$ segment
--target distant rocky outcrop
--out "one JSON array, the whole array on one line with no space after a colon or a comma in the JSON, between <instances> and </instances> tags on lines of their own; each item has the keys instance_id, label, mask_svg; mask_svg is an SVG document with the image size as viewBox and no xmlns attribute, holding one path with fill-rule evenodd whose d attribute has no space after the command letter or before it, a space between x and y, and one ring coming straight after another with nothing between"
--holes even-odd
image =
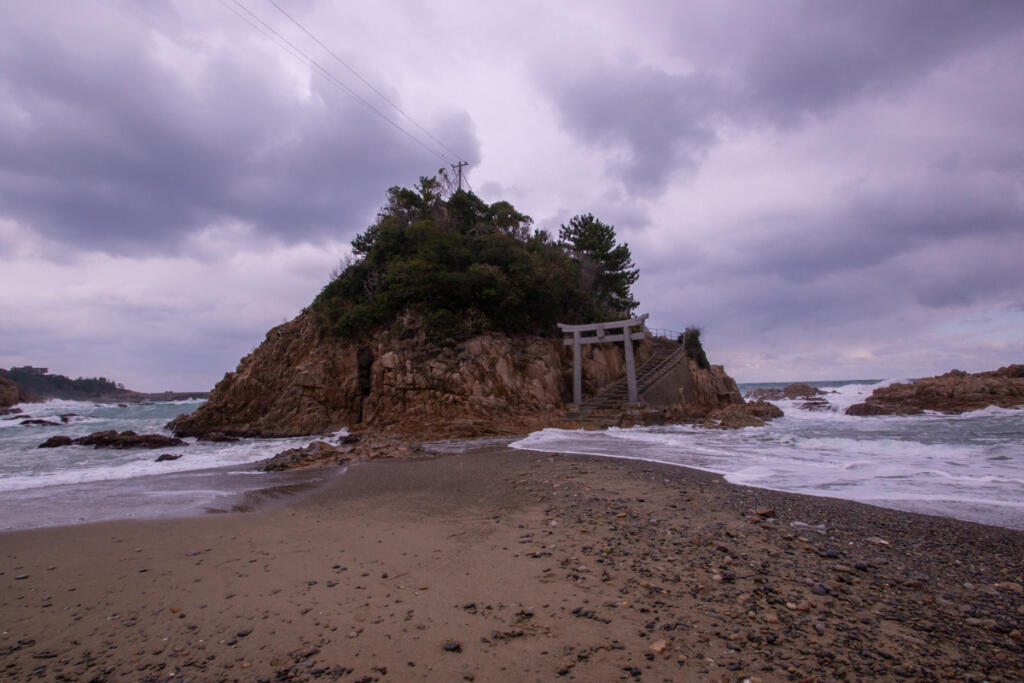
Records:
<instances>
[{"instance_id":1,"label":"distant rocky outcrop","mask_svg":"<svg viewBox=\"0 0 1024 683\"><path fill-rule=\"evenodd\" d=\"M941 376L916 380L910 383L898 383L876 389L865 402L851 406L846 410L846 414L858 416L919 414L926 410L954 414L995 406L1009 408L1024 405L1024 365L1011 365L998 370L971 374L958 370L953 370Z\"/></svg>"}]
</instances>

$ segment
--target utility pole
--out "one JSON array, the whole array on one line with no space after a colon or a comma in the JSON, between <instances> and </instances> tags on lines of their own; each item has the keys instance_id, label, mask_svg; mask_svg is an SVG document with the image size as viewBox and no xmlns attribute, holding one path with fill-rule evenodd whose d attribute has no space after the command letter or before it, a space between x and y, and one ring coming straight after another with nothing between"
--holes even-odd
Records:
<instances>
[{"instance_id":1,"label":"utility pole","mask_svg":"<svg viewBox=\"0 0 1024 683\"><path fill-rule=\"evenodd\" d=\"M452 164L451 167L457 170L458 182L458 190L461 191L462 189L462 167L468 166L468 162L460 161L456 164Z\"/></svg>"}]
</instances>

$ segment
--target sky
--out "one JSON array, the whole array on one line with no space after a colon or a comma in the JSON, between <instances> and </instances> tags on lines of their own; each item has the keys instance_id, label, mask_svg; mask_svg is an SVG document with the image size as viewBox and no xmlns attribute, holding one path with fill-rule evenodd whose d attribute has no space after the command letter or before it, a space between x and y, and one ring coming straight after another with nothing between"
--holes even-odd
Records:
<instances>
[{"instance_id":1,"label":"sky","mask_svg":"<svg viewBox=\"0 0 1024 683\"><path fill-rule=\"evenodd\" d=\"M1024 10L1019 2L920 0L546 2L254 0L75 1L0 2L0 367L30 364L71 376L106 376L141 391L207 390L263 340L268 329L296 316L310 303L385 202L386 191L464 159L469 185L485 201L507 200L552 234L577 213L594 213L628 244L641 276L633 291L652 328L701 327L709 358L741 382L933 376L955 368L975 372L1024 361Z\"/></svg>"}]
</instances>

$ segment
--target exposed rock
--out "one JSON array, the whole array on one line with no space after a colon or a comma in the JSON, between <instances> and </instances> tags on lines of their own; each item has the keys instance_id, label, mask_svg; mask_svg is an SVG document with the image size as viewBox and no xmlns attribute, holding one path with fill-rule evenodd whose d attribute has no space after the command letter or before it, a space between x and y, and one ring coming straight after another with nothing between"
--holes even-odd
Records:
<instances>
[{"instance_id":1,"label":"exposed rock","mask_svg":"<svg viewBox=\"0 0 1024 683\"><path fill-rule=\"evenodd\" d=\"M21 386L16 382L5 377L0 377L0 409L9 407L26 400L26 397Z\"/></svg>"},{"instance_id":2,"label":"exposed rock","mask_svg":"<svg viewBox=\"0 0 1024 683\"><path fill-rule=\"evenodd\" d=\"M344 437L334 444L323 441L316 441L305 447L286 450L281 452L257 465L261 471L279 471L317 465L334 465L380 458L399 458L422 457L427 455L418 445L401 439L370 433Z\"/></svg>"},{"instance_id":3,"label":"exposed rock","mask_svg":"<svg viewBox=\"0 0 1024 683\"><path fill-rule=\"evenodd\" d=\"M156 434L138 434L130 430L119 433L113 430L96 432L87 436L74 439L72 443L80 445L91 445L98 449L103 448L121 449L136 448L163 448L184 445L185 442L180 439Z\"/></svg>"},{"instance_id":4,"label":"exposed rock","mask_svg":"<svg viewBox=\"0 0 1024 683\"><path fill-rule=\"evenodd\" d=\"M703 421L704 426L713 428L732 429L764 426L766 421L783 416L783 411L773 404L761 401L742 404L732 404L713 410L706 415Z\"/></svg>"},{"instance_id":5,"label":"exposed rock","mask_svg":"<svg viewBox=\"0 0 1024 683\"><path fill-rule=\"evenodd\" d=\"M228 435L222 432L214 431L199 436L198 441L217 442L234 442L239 440L239 436Z\"/></svg>"},{"instance_id":6,"label":"exposed rock","mask_svg":"<svg viewBox=\"0 0 1024 683\"><path fill-rule=\"evenodd\" d=\"M801 383L793 383L782 389L766 388L760 388L748 393L747 397L762 400L801 399L810 399L827 393L815 387Z\"/></svg>"},{"instance_id":7,"label":"exposed rock","mask_svg":"<svg viewBox=\"0 0 1024 683\"><path fill-rule=\"evenodd\" d=\"M20 422L19 425L30 426L54 426L59 423L43 419L33 418L29 419L25 419Z\"/></svg>"},{"instance_id":8,"label":"exposed rock","mask_svg":"<svg viewBox=\"0 0 1024 683\"><path fill-rule=\"evenodd\" d=\"M178 459L183 456L180 454L175 454L165 453L158 456L155 460L155 462L173 461Z\"/></svg>"},{"instance_id":9,"label":"exposed rock","mask_svg":"<svg viewBox=\"0 0 1024 683\"><path fill-rule=\"evenodd\" d=\"M815 412L824 412L832 410L831 404L825 399L819 397L815 397L805 401L800 405L800 409Z\"/></svg>"},{"instance_id":10,"label":"exposed rock","mask_svg":"<svg viewBox=\"0 0 1024 683\"><path fill-rule=\"evenodd\" d=\"M71 437L64 435L52 436L46 441L38 446L38 448L51 448L72 445L73 441Z\"/></svg>"},{"instance_id":11,"label":"exposed rock","mask_svg":"<svg viewBox=\"0 0 1024 683\"><path fill-rule=\"evenodd\" d=\"M682 367L687 374L680 378L677 401L662 414L666 421L686 421L704 418L714 421L737 418L740 414L746 415L745 403L734 380L725 373L723 366L714 364L708 369L700 368L696 360L688 359ZM716 411L723 411L716 418L711 415Z\"/></svg>"},{"instance_id":12,"label":"exposed rock","mask_svg":"<svg viewBox=\"0 0 1024 683\"><path fill-rule=\"evenodd\" d=\"M864 403L854 405L847 409L846 414L859 416L874 415L904 415L919 414L926 410L955 414L992 406L1008 408L1024 405L1024 365L1011 365L998 370L971 374L957 370L935 377L916 380L908 384L898 383L876 389Z\"/></svg>"},{"instance_id":13,"label":"exposed rock","mask_svg":"<svg viewBox=\"0 0 1024 683\"><path fill-rule=\"evenodd\" d=\"M312 313L308 312L270 331L263 343L218 383L207 402L191 414L177 417L168 426L177 436L200 436L215 432L236 436L291 436L330 433L343 427L380 430L426 438L491 434L518 434L560 423L570 391L571 358L560 339L484 334L449 348L433 345L421 331L403 339L384 330L364 344L322 336ZM597 385L622 374L623 360L615 344L589 350L583 364L585 385ZM645 357L642 343L636 351L639 362Z\"/></svg>"}]
</instances>

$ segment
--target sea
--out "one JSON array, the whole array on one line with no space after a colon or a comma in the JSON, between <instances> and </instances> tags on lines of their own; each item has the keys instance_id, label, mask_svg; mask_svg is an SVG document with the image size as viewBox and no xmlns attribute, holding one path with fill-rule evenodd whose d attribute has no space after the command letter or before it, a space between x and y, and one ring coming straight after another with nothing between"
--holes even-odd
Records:
<instances>
[{"instance_id":1,"label":"sea","mask_svg":"<svg viewBox=\"0 0 1024 683\"><path fill-rule=\"evenodd\" d=\"M513 443L513 447L555 453L569 453L623 457L684 466L721 474L730 483L801 494L847 499L900 510L941 516L1024 530L1024 409L991 408L955 415L932 413L910 416L857 417L844 415L845 408L864 401L874 389L900 380L803 381L826 392L827 410L807 410L804 400L773 400L786 414L762 427L720 430L681 425L590 431L545 429ZM739 384L744 395L758 388L784 388L787 383Z\"/></svg>"},{"instance_id":2,"label":"sea","mask_svg":"<svg viewBox=\"0 0 1024 683\"><path fill-rule=\"evenodd\" d=\"M950 517L1024 530L1024 409L991 408L958 415L929 413L913 416L854 417L843 414L846 407L864 400L873 390L894 380L806 381L826 392L827 410L807 410L802 399L774 401L786 414L760 428L718 430L682 425L592 431L547 429L510 442L511 447L553 453L575 453L674 464L721 474L732 483L802 494L848 499L896 509ZM176 415L194 411L202 400L121 405L55 400L21 404L22 414L0 417L0 530L76 524L106 520L165 517L248 509L308 488L328 476L323 470L259 473L252 464L288 448L301 447L319 438L245 439L228 443L199 442L190 438L184 447L150 450L111 450L80 446L41 449L37 446L53 435L83 436L102 429L168 434L163 426ZM491 439L433 444L435 451L467 451L478 445L494 445ZM739 384L744 394L759 388L782 388L787 383ZM155 462L164 452L182 456L174 461ZM22 425L26 419L40 419L54 424Z\"/></svg>"},{"instance_id":3,"label":"sea","mask_svg":"<svg viewBox=\"0 0 1024 683\"><path fill-rule=\"evenodd\" d=\"M245 510L278 500L315 485L327 475L322 469L267 474L257 470L253 464L290 448L301 447L324 437L268 439L243 439L231 442L203 442L189 437L183 446L155 449L100 449L77 445L43 449L38 446L52 436L65 435L74 438L105 430L172 435L163 427L177 415L194 411L204 400L190 400L118 404L63 400L19 404L20 414L0 416L0 531L78 524L119 519L143 519ZM177 455L178 459L156 462L162 454ZM40 420L50 424L21 424L26 420Z\"/></svg>"}]
</instances>

